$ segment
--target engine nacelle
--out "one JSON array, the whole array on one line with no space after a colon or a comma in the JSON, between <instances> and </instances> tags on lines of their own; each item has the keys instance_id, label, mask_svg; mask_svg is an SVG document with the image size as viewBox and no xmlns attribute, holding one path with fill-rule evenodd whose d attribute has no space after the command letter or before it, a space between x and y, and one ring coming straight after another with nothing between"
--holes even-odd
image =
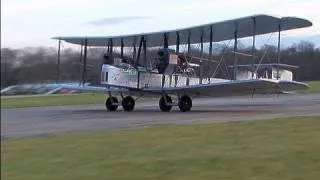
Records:
<instances>
[{"instance_id":1,"label":"engine nacelle","mask_svg":"<svg viewBox=\"0 0 320 180\"><path fill-rule=\"evenodd\" d=\"M174 50L166 48L162 49L160 49L157 54L158 56L159 61L158 68L158 72L161 74L171 74L175 71L178 64L178 56L175 52Z\"/></svg>"},{"instance_id":2,"label":"engine nacelle","mask_svg":"<svg viewBox=\"0 0 320 180\"><path fill-rule=\"evenodd\" d=\"M119 58L119 55L111 53L105 53L103 57L103 64L105 64L117 66L121 63L122 63L122 60L120 56Z\"/></svg>"}]
</instances>

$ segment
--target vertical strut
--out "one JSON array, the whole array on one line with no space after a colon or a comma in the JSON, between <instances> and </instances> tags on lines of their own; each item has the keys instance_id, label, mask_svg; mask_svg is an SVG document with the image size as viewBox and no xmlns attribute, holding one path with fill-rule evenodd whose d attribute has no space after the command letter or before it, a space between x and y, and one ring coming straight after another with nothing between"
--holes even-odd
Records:
<instances>
[{"instance_id":1,"label":"vertical strut","mask_svg":"<svg viewBox=\"0 0 320 180\"><path fill-rule=\"evenodd\" d=\"M209 50L209 60L211 61L212 60L212 56L213 42L213 28L211 24L210 29L210 35ZM210 82L210 75L209 77L209 84Z\"/></svg>"},{"instance_id":2,"label":"vertical strut","mask_svg":"<svg viewBox=\"0 0 320 180\"><path fill-rule=\"evenodd\" d=\"M110 53L110 40L108 40L107 45L107 52Z\"/></svg>"},{"instance_id":3,"label":"vertical strut","mask_svg":"<svg viewBox=\"0 0 320 180\"><path fill-rule=\"evenodd\" d=\"M123 38L121 38L121 58L123 58L123 53L124 43Z\"/></svg>"},{"instance_id":4,"label":"vertical strut","mask_svg":"<svg viewBox=\"0 0 320 180\"><path fill-rule=\"evenodd\" d=\"M199 79L201 85L202 83L202 65L203 51L203 30L202 30L200 38L200 68L199 66L200 70L200 78Z\"/></svg>"},{"instance_id":5,"label":"vertical strut","mask_svg":"<svg viewBox=\"0 0 320 180\"><path fill-rule=\"evenodd\" d=\"M139 44L138 52L136 61L135 65L136 63L136 65L140 63L138 62L140 59L141 51L144 39L144 36L142 36Z\"/></svg>"},{"instance_id":6,"label":"vertical strut","mask_svg":"<svg viewBox=\"0 0 320 180\"><path fill-rule=\"evenodd\" d=\"M191 33L192 32L188 31L187 45L187 51L189 56L190 50L190 45Z\"/></svg>"},{"instance_id":7,"label":"vertical strut","mask_svg":"<svg viewBox=\"0 0 320 180\"><path fill-rule=\"evenodd\" d=\"M166 33L164 33L164 48L168 48L168 34Z\"/></svg>"},{"instance_id":8,"label":"vertical strut","mask_svg":"<svg viewBox=\"0 0 320 180\"><path fill-rule=\"evenodd\" d=\"M79 62L82 63L83 57L83 51L84 47L83 46L84 42L82 40L81 44L80 57ZM83 78L82 77L82 74L81 73L78 75L80 75L79 79ZM82 72L81 71L81 66L79 66L79 72ZM79 84L80 86L82 82L80 80Z\"/></svg>"},{"instance_id":9,"label":"vertical strut","mask_svg":"<svg viewBox=\"0 0 320 180\"><path fill-rule=\"evenodd\" d=\"M113 51L113 39L110 39L110 53L114 52Z\"/></svg>"},{"instance_id":10,"label":"vertical strut","mask_svg":"<svg viewBox=\"0 0 320 180\"><path fill-rule=\"evenodd\" d=\"M237 58L236 54L237 50L237 39L238 33L237 35L238 28L237 30L238 26L237 28L237 22L235 22L235 26L234 39L234 52L233 56L234 62L234 68L233 77L234 75L233 79L236 80L237 74Z\"/></svg>"},{"instance_id":11,"label":"vertical strut","mask_svg":"<svg viewBox=\"0 0 320 180\"><path fill-rule=\"evenodd\" d=\"M279 71L280 57L281 53L280 49L281 33L281 19L279 20L278 29L278 40L277 55L278 53L277 57L278 55L277 60L277 81L279 78Z\"/></svg>"},{"instance_id":12,"label":"vertical strut","mask_svg":"<svg viewBox=\"0 0 320 180\"><path fill-rule=\"evenodd\" d=\"M255 50L255 43L256 27L256 17L253 17L253 34L252 49L252 53L251 51L252 57L252 70L251 68L252 73L251 71L252 77L251 77L253 80L254 75L253 71L254 72L255 57L254 55L255 53L254 54Z\"/></svg>"},{"instance_id":13,"label":"vertical strut","mask_svg":"<svg viewBox=\"0 0 320 180\"><path fill-rule=\"evenodd\" d=\"M56 81L59 82L60 78L60 57L61 45L61 41L59 38L58 46L58 50L57 65L57 74Z\"/></svg>"},{"instance_id":14,"label":"vertical strut","mask_svg":"<svg viewBox=\"0 0 320 180\"><path fill-rule=\"evenodd\" d=\"M178 30L176 33L176 51L177 55L179 52L180 40L180 36Z\"/></svg>"},{"instance_id":15,"label":"vertical strut","mask_svg":"<svg viewBox=\"0 0 320 180\"><path fill-rule=\"evenodd\" d=\"M209 60L211 60L212 56L213 42L213 28L211 24L210 29L210 35L209 50Z\"/></svg>"},{"instance_id":16,"label":"vertical strut","mask_svg":"<svg viewBox=\"0 0 320 180\"><path fill-rule=\"evenodd\" d=\"M80 55L79 63L80 62L81 64L83 57L83 41L81 44Z\"/></svg>"},{"instance_id":17,"label":"vertical strut","mask_svg":"<svg viewBox=\"0 0 320 180\"><path fill-rule=\"evenodd\" d=\"M146 44L146 40L144 37L143 44L143 49L144 55L143 53L144 57L144 65L146 69L147 67L147 56L146 52L147 54Z\"/></svg>"},{"instance_id":18,"label":"vertical strut","mask_svg":"<svg viewBox=\"0 0 320 180\"><path fill-rule=\"evenodd\" d=\"M84 52L83 63L82 78L82 82L84 86L85 83L86 69L87 54L87 39L85 39L84 46Z\"/></svg>"},{"instance_id":19,"label":"vertical strut","mask_svg":"<svg viewBox=\"0 0 320 180\"><path fill-rule=\"evenodd\" d=\"M134 36L133 48L133 52L132 56L133 62L131 62L132 64L131 65L135 63L136 55L136 39Z\"/></svg>"}]
</instances>

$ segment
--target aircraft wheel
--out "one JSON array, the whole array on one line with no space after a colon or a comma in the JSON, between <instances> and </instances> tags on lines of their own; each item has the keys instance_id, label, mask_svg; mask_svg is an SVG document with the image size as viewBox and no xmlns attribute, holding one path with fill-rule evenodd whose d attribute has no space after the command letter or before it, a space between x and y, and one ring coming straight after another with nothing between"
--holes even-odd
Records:
<instances>
[{"instance_id":1,"label":"aircraft wheel","mask_svg":"<svg viewBox=\"0 0 320 180\"><path fill-rule=\"evenodd\" d=\"M185 112L190 111L192 107L192 101L190 97L186 95L182 96L179 100L178 106L179 106L180 111Z\"/></svg>"},{"instance_id":2,"label":"aircraft wheel","mask_svg":"<svg viewBox=\"0 0 320 180\"><path fill-rule=\"evenodd\" d=\"M132 111L134 109L135 105L135 101L131 96L127 96L123 98L122 102L122 106L125 111Z\"/></svg>"},{"instance_id":3,"label":"aircraft wheel","mask_svg":"<svg viewBox=\"0 0 320 180\"><path fill-rule=\"evenodd\" d=\"M172 108L172 105L168 105L167 105L164 97L161 97L159 101L159 106L161 110L161 111L165 112L169 112ZM172 103L172 100L170 96L166 95L167 104L168 103L172 104L170 103Z\"/></svg>"},{"instance_id":4,"label":"aircraft wheel","mask_svg":"<svg viewBox=\"0 0 320 180\"><path fill-rule=\"evenodd\" d=\"M108 97L105 104L107 109L110 111L116 111L118 107L118 99L115 97Z\"/></svg>"}]
</instances>

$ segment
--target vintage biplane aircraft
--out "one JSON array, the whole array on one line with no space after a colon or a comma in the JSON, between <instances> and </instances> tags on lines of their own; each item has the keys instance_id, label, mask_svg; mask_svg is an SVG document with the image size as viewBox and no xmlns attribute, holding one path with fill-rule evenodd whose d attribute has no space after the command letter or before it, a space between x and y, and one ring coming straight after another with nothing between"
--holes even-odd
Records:
<instances>
[{"instance_id":1,"label":"vintage biplane aircraft","mask_svg":"<svg viewBox=\"0 0 320 180\"><path fill-rule=\"evenodd\" d=\"M206 96L215 97L241 95L252 94L278 93L303 89L307 88L306 84L299 82L293 80L291 69L296 67L284 64L280 64L280 39L281 31L296 29L311 26L311 22L302 18L290 17L284 17L280 18L267 15L256 15L242 18L181 29L160 32L115 36L87 37L53 37L59 41L59 51L61 41L81 45L83 53L84 72L87 55L87 47L106 47L106 52L102 58L103 62L101 68L101 84L106 86L105 92L108 94L105 105L109 111L116 111L120 103L125 111L132 111L135 106L135 102L139 97L150 95L160 97L159 104L161 111L169 112L173 106L178 106L182 112L190 111L192 107L192 99L196 97ZM253 37L253 48L255 48L255 36L270 33L278 33L278 60L272 64L264 64L238 65L237 58L241 53L237 52L238 44L237 46L238 39L248 37ZM230 67L233 73L232 78L228 79L217 78L214 74L210 76L203 76L201 72L202 62L208 61L219 65L220 61L216 61L212 59L213 49L213 43L234 39L234 45L233 54L234 66ZM190 49L195 44L199 45L200 57L193 57L190 53ZM147 58L147 49L157 49L156 57L152 58ZM206 59L202 56L205 51L209 54L209 58ZM121 94L121 104L115 95L115 94ZM195 73L195 68L200 68L200 74ZM193 59L198 59L200 63L194 63ZM118 89L109 89L116 86ZM117 49L119 53L115 53Z\"/></svg>"}]
</instances>

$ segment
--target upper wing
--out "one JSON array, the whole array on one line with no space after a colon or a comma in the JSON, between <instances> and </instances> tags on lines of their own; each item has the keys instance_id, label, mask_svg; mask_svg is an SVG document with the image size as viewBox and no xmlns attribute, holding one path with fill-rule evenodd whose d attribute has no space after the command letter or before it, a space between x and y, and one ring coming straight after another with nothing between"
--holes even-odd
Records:
<instances>
[{"instance_id":1,"label":"upper wing","mask_svg":"<svg viewBox=\"0 0 320 180\"><path fill-rule=\"evenodd\" d=\"M309 20L293 17L287 17L281 18L265 15L256 15L247 17L202 25L193 27L168 31L157 32L118 36L83 37L54 37L54 39L64 40L64 41L75 44L84 44L87 40L87 46L105 46L112 40L113 46L118 46L131 47L138 44L142 37L146 40L146 46L149 47L163 46L164 40L164 36L166 36L169 45L176 45L178 36L179 36L180 44L187 44L189 38L191 44L200 43L200 37L202 37L203 42L206 43L211 41L210 37L212 32L213 37L212 41L217 42L225 40L234 39L235 32L237 32L237 38L242 38L254 35L252 34L258 35L276 32L279 30L279 22L280 24L281 31L307 27L313 25Z\"/></svg>"},{"instance_id":2,"label":"upper wing","mask_svg":"<svg viewBox=\"0 0 320 180\"><path fill-rule=\"evenodd\" d=\"M191 96L211 96L215 97L220 96L230 96L241 95L254 94L252 93L259 94L268 94L279 93L284 91L288 91L304 89L308 86L306 84L293 81L282 81L263 79L255 79L253 80L236 80L227 82L223 82L208 84L196 85L181 87L168 88L164 88L144 89L145 92L155 94L162 94L163 92L170 93L187 94Z\"/></svg>"}]
</instances>

